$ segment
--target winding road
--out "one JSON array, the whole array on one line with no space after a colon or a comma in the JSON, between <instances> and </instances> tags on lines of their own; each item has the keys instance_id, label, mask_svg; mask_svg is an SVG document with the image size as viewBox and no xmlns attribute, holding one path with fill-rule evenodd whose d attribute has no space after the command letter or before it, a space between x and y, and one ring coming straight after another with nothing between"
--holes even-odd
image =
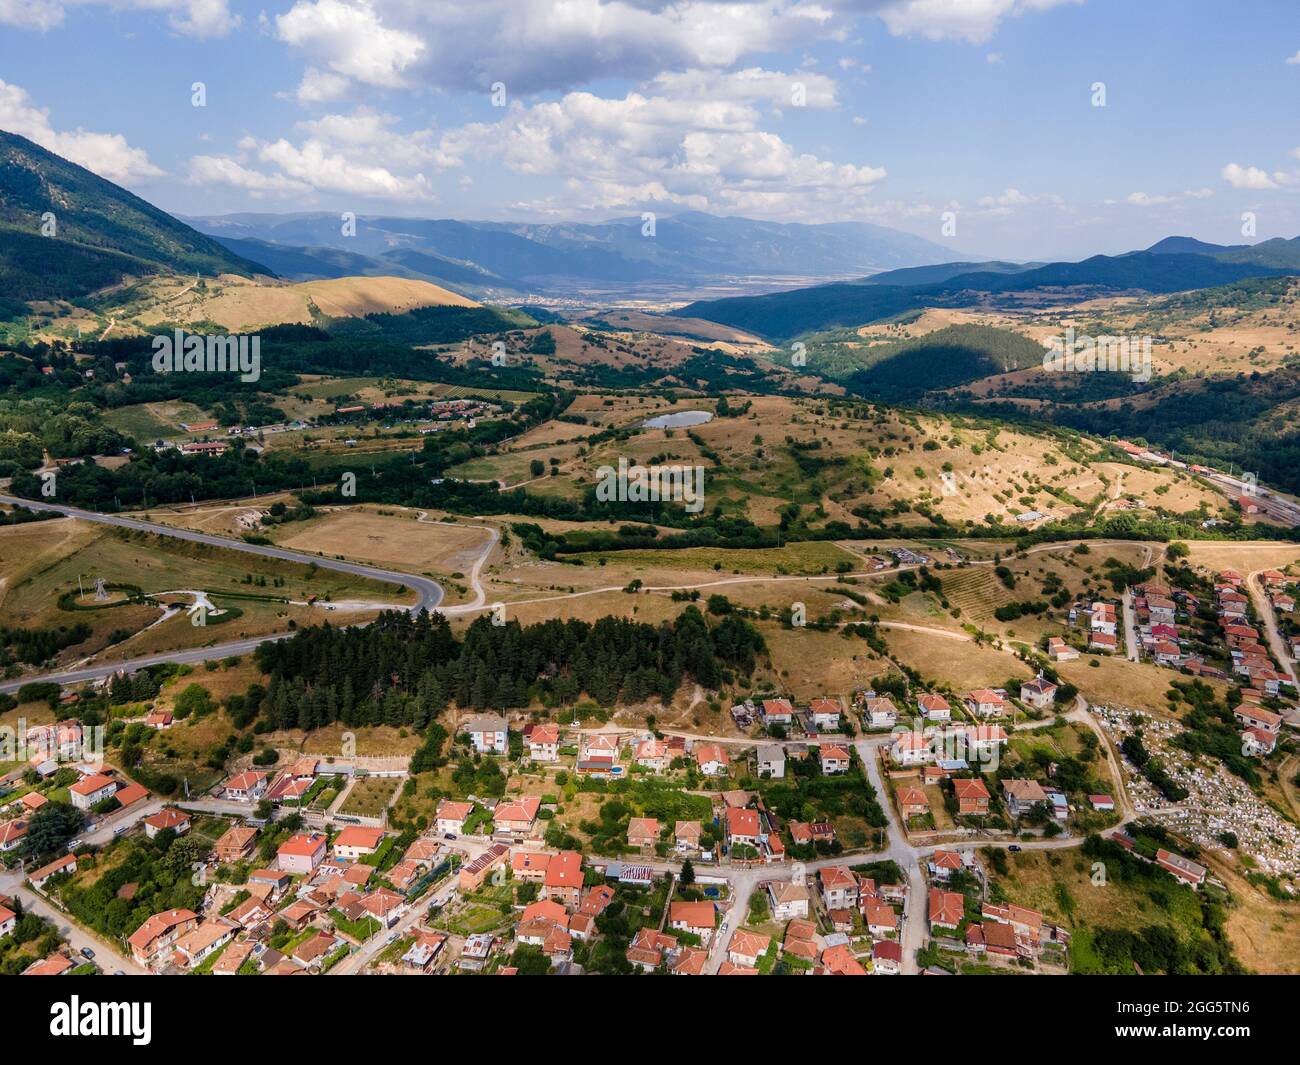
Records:
<instances>
[{"instance_id":1,"label":"winding road","mask_svg":"<svg viewBox=\"0 0 1300 1065\"><path fill-rule=\"evenodd\" d=\"M331 570L409 588L417 594L417 602L408 608L412 613L436 609L445 595L442 586L432 579L412 574L265 545L261 545L140 520L0 494L0 503L7 504L135 531L170 537L194 543ZM26 683L49 681L66 684L98 679L121 670L131 671L166 662L195 663L247 653L263 643L287 638L291 632L261 636L202 648L170 652L65 671L0 681L0 693L15 691ZM497 541L493 536L474 570L475 586L479 569ZM480 599L484 592L478 587Z\"/></svg>"}]
</instances>

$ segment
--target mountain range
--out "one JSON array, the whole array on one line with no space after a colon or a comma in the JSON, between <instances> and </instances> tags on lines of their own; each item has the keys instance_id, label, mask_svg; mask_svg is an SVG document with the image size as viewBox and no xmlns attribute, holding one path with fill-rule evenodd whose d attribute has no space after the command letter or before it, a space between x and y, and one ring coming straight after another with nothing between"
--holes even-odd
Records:
<instances>
[{"instance_id":1,"label":"mountain range","mask_svg":"<svg viewBox=\"0 0 1300 1065\"><path fill-rule=\"evenodd\" d=\"M1300 273L1300 238L1268 240L1255 245L1222 246L1183 237L1170 237L1146 249L1113 256L1099 255L1077 262L1027 263L954 262L885 272L854 281L813 286L776 293L694 302L673 312L681 316L712 321L774 340L785 340L822 329L864 324L928 306L969 306L991 296L1047 290L1073 289L1090 295L1129 292L1168 293L1223 285L1249 278Z\"/></svg>"},{"instance_id":2,"label":"mountain range","mask_svg":"<svg viewBox=\"0 0 1300 1065\"><path fill-rule=\"evenodd\" d=\"M653 233L640 216L592 224L570 222L537 224L380 217L357 217L354 235L345 235L337 214L262 215L250 214L187 218L189 223L240 256L250 257L295 280L382 273L420 278L477 295L566 292L577 282L592 285L678 284L687 287L724 278L844 278L882 270L921 265L950 257L952 250L907 233L867 223L793 224L687 212L653 219Z\"/></svg>"}]
</instances>

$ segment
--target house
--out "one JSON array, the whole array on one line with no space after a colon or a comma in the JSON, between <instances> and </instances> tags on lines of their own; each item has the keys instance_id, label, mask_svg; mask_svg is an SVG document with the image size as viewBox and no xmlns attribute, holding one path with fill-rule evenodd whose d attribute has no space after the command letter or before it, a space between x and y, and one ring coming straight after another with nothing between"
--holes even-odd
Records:
<instances>
[{"instance_id":1,"label":"house","mask_svg":"<svg viewBox=\"0 0 1300 1065\"><path fill-rule=\"evenodd\" d=\"M173 909L148 917L127 939L127 943L136 962L148 968L168 959L171 948L180 937L197 926L199 922L197 914L187 909Z\"/></svg>"},{"instance_id":2,"label":"house","mask_svg":"<svg viewBox=\"0 0 1300 1065\"><path fill-rule=\"evenodd\" d=\"M277 851L277 865L280 870L293 874L311 874L325 857L328 838L322 833L314 832L296 834L280 846Z\"/></svg>"},{"instance_id":3,"label":"house","mask_svg":"<svg viewBox=\"0 0 1300 1065\"><path fill-rule=\"evenodd\" d=\"M985 763L995 760L999 749L1008 744L1009 738L1001 725L978 725L965 727L958 734L961 751L973 761Z\"/></svg>"},{"instance_id":4,"label":"house","mask_svg":"<svg viewBox=\"0 0 1300 1065\"><path fill-rule=\"evenodd\" d=\"M918 706L928 720L938 722L946 722L951 720L951 707L948 701L944 696L934 693L923 693L918 698Z\"/></svg>"},{"instance_id":5,"label":"house","mask_svg":"<svg viewBox=\"0 0 1300 1065\"><path fill-rule=\"evenodd\" d=\"M1006 705L1005 699L998 692L986 689L980 689L969 692L965 700L966 705L970 712L978 717L985 718L1002 716Z\"/></svg>"},{"instance_id":6,"label":"house","mask_svg":"<svg viewBox=\"0 0 1300 1065\"><path fill-rule=\"evenodd\" d=\"M676 953L678 946L678 939L649 926L638 929L626 952L626 957L630 963L645 972L654 972L664 961L666 955Z\"/></svg>"},{"instance_id":7,"label":"house","mask_svg":"<svg viewBox=\"0 0 1300 1065\"><path fill-rule=\"evenodd\" d=\"M243 966L253 954L255 946L253 942L244 940L231 943L213 964L210 970L211 975L237 975Z\"/></svg>"},{"instance_id":8,"label":"house","mask_svg":"<svg viewBox=\"0 0 1300 1065\"><path fill-rule=\"evenodd\" d=\"M942 928L953 930L957 929L963 919L965 906L964 896L958 893L945 891L939 888L931 888L929 895L929 916L931 929Z\"/></svg>"},{"instance_id":9,"label":"house","mask_svg":"<svg viewBox=\"0 0 1300 1065\"><path fill-rule=\"evenodd\" d=\"M765 885L774 921L786 921L798 918L807 918L809 913L809 893L807 887L800 881L768 881Z\"/></svg>"},{"instance_id":10,"label":"house","mask_svg":"<svg viewBox=\"0 0 1300 1065\"><path fill-rule=\"evenodd\" d=\"M500 801L493 811L494 832L498 834L506 833L518 836L527 836L532 832L540 807L541 801L539 796L520 796L518 799Z\"/></svg>"},{"instance_id":11,"label":"house","mask_svg":"<svg viewBox=\"0 0 1300 1065\"><path fill-rule=\"evenodd\" d=\"M527 739L530 760L534 762L557 762L560 736L559 726L552 724L540 724L535 726L528 732Z\"/></svg>"},{"instance_id":12,"label":"house","mask_svg":"<svg viewBox=\"0 0 1300 1065\"><path fill-rule=\"evenodd\" d=\"M713 935L716 925L716 912L714 903L707 901L692 902L688 901L675 901L670 904L669 917L669 926L674 930L687 931L699 937L702 943L707 946Z\"/></svg>"},{"instance_id":13,"label":"house","mask_svg":"<svg viewBox=\"0 0 1300 1065\"><path fill-rule=\"evenodd\" d=\"M19 801L24 813L28 814L32 813L44 805L49 801L45 796L38 792L29 792L21 797Z\"/></svg>"},{"instance_id":14,"label":"house","mask_svg":"<svg viewBox=\"0 0 1300 1065\"><path fill-rule=\"evenodd\" d=\"M74 855L67 854L28 874L28 878L33 885L39 889L43 889L47 881L56 875L76 873L77 867L77 861ZM6 933L0 931L0 936Z\"/></svg>"},{"instance_id":15,"label":"house","mask_svg":"<svg viewBox=\"0 0 1300 1065\"><path fill-rule=\"evenodd\" d=\"M130 782L125 784L115 792L114 797L119 804L118 808L124 810L129 808L136 803L148 798L149 794L148 790L141 785L134 782Z\"/></svg>"},{"instance_id":16,"label":"house","mask_svg":"<svg viewBox=\"0 0 1300 1065\"><path fill-rule=\"evenodd\" d=\"M954 851L939 849L933 853L930 863L930 868L933 879L943 882L948 881L952 874L963 869L963 864L960 854Z\"/></svg>"},{"instance_id":17,"label":"house","mask_svg":"<svg viewBox=\"0 0 1300 1065\"><path fill-rule=\"evenodd\" d=\"M777 744L760 744L756 750L756 765L759 776L775 779L783 779L785 774L785 756L783 748Z\"/></svg>"},{"instance_id":18,"label":"house","mask_svg":"<svg viewBox=\"0 0 1300 1065\"><path fill-rule=\"evenodd\" d=\"M584 881L582 869L582 855L574 851L562 851L553 856L548 864L543 880L541 896L547 899L554 899L566 906L575 908L579 905Z\"/></svg>"},{"instance_id":19,"label":"house","mask_svg":"<svg viewBox=\"0 0 1300 1065\"><path fill-rule=\"evenodd\" d=\"M780 698L776 699L766 699L762 701L761 716L764 725L769 727L774 726L789 727L793 722L794 714L792 704L787 699Z\"/></svg>"},{"instance_id":20,"label":"house","mask_svg":"<svg viewBox=\"0 0 1300 1065\"><path fill-rule=\"evenodd\" d=\"M953 790L958 803L958 813L962 816L986 816L989 811L990 794L982 779L976 776L975 778L958 778L953 780Z\"/></svg>"},{"instance_id":21,"label":"house","mask_svg":"<svg viewBox=\"0 0 1300 1065\"><path fill-rule=\"evenodd\" d=\"M626 835L629 846L641 849L653 848L659 842L660 825L656 818L631 818Z\"/></svg>"},{"instance_id":22,"label":"house","mask_svg":"<svg viewBox=\"0 0 1300 1065\"><path fill-rule=\"evenodd\" d=\"M651 737L640 742L635 749L634 756L635 764L644 766L656 772L661 772L667 769L671 762L671 753L667 742Z\"/></svg>"},{"instance_id":23,"label":"house","mask_svg":"<svg viewBox=\"0 0 1300 1065\"><path fill-rule=\"evenodd\" d=\"M222 918L204 921L178 938L174 947L174 961L183 968L192 968L202 963L206 958L229 942L238 930L239 926Z\"/></svg>"},{"instance_id":24,"label":"house","mask_svg":"<svg viewBox=\"0 0 1300 1065\"><path fill-rule=\"evenodd\" d=\"M42 960L34 963L22 971L21 976L61 976L70 971L75 967L72 961L65 955L61 953L55 953Z\"/></svg>"},{"instance_id":25,"label":"house","mask_svg":"<svg viewBox=\"0 0 1300 1065\"><path fill-rule=\"evenodd\" d=\"M1089 795L1089 801L1094 811L1111 812L1115 810L1115 803L1112 796L1104 794Z\"/></svg>"},{"instance_id":26,"label":"house","mask_svg":"<svg viewBox=\"0 0 1300 1065\"><path fill-rule=\"evenodd\" d=\"M1176 603L1171 599L1161 596L1148 595L1146 599L1146 606L1151 624L1174 625L1176 620Z\"/></svg>"},{"instance_id":27,"label":"house","mask_svg":"<svg viewBox=\"0 0 1300 1065\"><path fill-rule=\"evenodd\" d=\"M839 729L842 710L840 703L835 700L824 698L813 699L810 705L810 717L817 730L833 731Z\"/></svg>"},{"instance_id":28,"label":"house","mask_svg":"<svg viewBox=\"0 0 1300 1065\"><path fill-rule=\"evenodd\" d=\"M1182 650L1176 642L1166 639L1161 639L1156 641L1152 649L1152 655L1155 662L1160 665L1172 667L1177 667L1181 665L1183 657Z\"/></svg>"},{"instance_id":29,"label":"house","mask_svg":"<svg viewBox=\"0 0 1300 1065\"><path fill-rule=\"evenodd\" d=\"M770 936L738 928L733 935L728 946L728 960L736 966L756 967L759 959L769 950L772 941Z\"/></svg>"},{"instance_id":30,"label":"house","mask_svg":"<svg viewBox=\"0 0 1300 1065\"><path fill-rule=\"evenodd\" d=\"M526 882L543 882L546 870L552 855L551 853L526 850L518 850L511 857L512 874L516 879Z\"/></svg>"},{"instance_id":31,"label":"house","mask_svg":"<svg viewBox=\"0 0 1300 1065\"><path fill-rule=\"evenodd\" d=\"M897 789L897 797L901 813L904 819L924 816L930 813L929 801L923 789L912 786Z\"/></svg>"},{"instance_id":32,"label":"house","mask_svg":"<svg viewBox=\"0 0 1300 1065\"><path fill-rule=\"evenodd\" d=\"M383 927L390 928L407 909L405 897L387 888L380 887L361 899L361 906L368 914L378 920Z\"/></svg>"},{"instance_id":33,"label":"house","mask_svg":"<svg viewBox=\"0 0 1300 1065\"><path fill-rule=\"evenodd\" d=\"M248 771L231 778L223 786L223 798L229 801L250 802L259 801L265 793L267 785L267 774L259 771Z\"/></svg>"},{"instance_id":34,"label":"house","mask_svg":"<svg viewBox=\"0 0 1300 1065\"><path fill-rule=\"evenodd\" d=\"M579 907L579 913L591 918L600 917L615 899L615 892L612 887L603 884L591 887L583 895Z\"/></svg>"},{"instance_id":35,"label":"house","mask_svg":"<svg viewBox=\"0 0 1300 1065\"><path fill-rule=\"evenodd\" d=\"M409 968L428 973L445 945L447 937L444 933L420 929L417 933L415 939L401 959Z\"/></svg>"},{"instance_id":36,"label":"house","mask_svg":"<svg viewBox=\"0 0 1300 1065\"><path fill-rule=\"evenodd\" d=\"M880 901L866 902L863 908L864 920L871 935L875 937L898 934L898 913L890 906Z\"/></svg>"},{"instance_id":37,"label":"house","mask_svg":"<svg viewBox=\"0 0 1300 1065\"><path fill-rule=\"evenodd\" d=\"M1054 661L1071 661L1079 658L1079 651L1067 644L1063 638L1054 636L1048 639L1048 650L1049 658Z\"/></svg>"},{"instance_id":38,"label":"house","mask_svg":"<svg viewBox=\"0 0 1300 1065\"><path fill-rule=\"evenodd\" d=\"M474 803L442 799L435 813L436 830L440 833L458 836L464 833L464 823L473 811Z\"/></svg>"},{"instance_id":39,"label":"house","mask_svg":"<svg viewBox=\"0 0 1300 1065\"><path fill-rule=\"evenodd\" d=\"M874 943L872 950L873 972L882 975L896 975L901 973L902 963L902 947L898 942L889 940L880 940Z\"/></svg>"},{"instance_id":40,"label":"house","mask_svg":"<svg viewBox=\"0 0 1300 1065\"><path fill-rule=\"evenodd\" d=\"M839 745L823 745L819 750L822 774L829 775L847 772L850 767L850 756L847 748Z\"/></svg>"},{"instance_id":41,"label":"house","mask_svg":"<svg viewBox=\"0 0 1300 1065\"><path fill-rule=\"evenodd\" d=\"M708 958L708 953L704 950L689 946L685 946L678 951L676 956L669 964L669 975L703 975Z\"/></svg>"},{"instance_id":42,"label":"house","mask_svg":"<svg viewBox=\"0 0 1300 1065\"><path fill-rule=\"evenodd\" d=\"M251 854L258 832L256 828L249 826L236 825L227 830L217 841L212 854L217 862L226 863L242 860Z\"/></svg>"},{"instance_id":43,"label":"house","mask_svg":"<svg viewBox=\"0 0 1300 1065\"><path fill-rule=\"evenodd\" d=\"M1248 728L1255 728L1274 735L1279 734L1283 720L1282 715L1257 707L1241 704L1234 711L1234 716L1244 726Z\"/></svg>"},{"instance_id":44,"label":"house","mask_svg":"<svg viewBox=\"0 0 1300 1065\"><path fill-rule=\"evenodd\" d=\"M1018 818L1029 812L1036 804L1048 802L1047 794L1036 781L1022 779L1005 779L1003 783L1003 797L1013 818Z\"/></svg>"},{"instance_id":45,"label":"house","mask_svg":"<svg viewBox=\"0 0 1300 1065\"><path fill-rule=\"evenodd\" d=\"M867 972L847 944L843 943L838 943L832 946L828 946L822 953L822 964L829 975L838 975L865 976Z\"/></svg>"},{"instance_id":46,"label":"house","mask_svg":"<svg viewBox=\"0 0 1300 1065\"><path fill-rule=\"evenodd\" d=\"M728 975L761 975L758 969L753 967L738 965L728 960L722 962L719 967L717 975L721 976Z\"/></svg>"},{"instance_id":47,"label":"house","mask_svg":"<svg viewBox=\"0 0 1300 1065\"><path fill-rule=\"evenodd\" d=\"M459 871L458 883L461 890L467 892L477 890L484 882L494 869L505 865L509 855L509 849L505 844L495 843L471 861L462 866Z\"/></svg>"},{"instance_id":48,"label":"house","mask_svg":"<svg viewBox=\"0 0 1300 1065\"><path fill-rule=\"evenodd\" d=\"M146 719L146 725L157 730L164 730L170 728L173 722L173 715L171 711L161 710L150 712Z\"/></svg>"},{"instance_id":49,"label":"house","mask_svg":"<svg viewBox=\"0 0 1300 1065\"><path fill-rule=\"evenodd\" d=\"M170 829L178 835L182 835L189 831L191 824L191 818L189 814L174 808L165 808L158 813L144 819L146 837L153 839L161 832Z\"/></svg>"},{"instance_id":50,"label":"house","mask_svg":"<svg viewBox=\"0 0 1300 1065\"><path fill-rule=\"evenodd\" d=\"M1207 868L1182 856L1161 848L1156 854L1156 862L1159 866L1195 888L1199 888L1205 881L1207 874Z\"/></svg>"},{"instance_id":51,"label":"house","mask_svg":"<svg viewBox=\"0 0 1300 1065\"><path fill-rule=\"evenodd\" d=\"M1115 652L1118 648L1118 641L1115 635L1097 631L1090 633L1089 644L1090 648L1109 653Z\"/></svg>"},{"instance_id":52,"label":"house","mask_svg":"<svg viewBox=\"0 0 1300 1065\"><path fill-rule=\"evenodd\" d=\"M708 776L724 775L728 772L729 764L729 757L724 747L719 744L711 743L702 743L696 745L693 753L697 764L701 772Z\"/></svg>"},{"instance_id":53,"label":"house","mask_svg":"<svg viewBox=\"0 0 1300 1065\"><path fill-rule=\"evenodd\" d=\"M896 764L903 766L919 765L933 760L934 756L929 739L920 732L899 733L890 749L891 757Z\"/></svg>"},{"instance_id":54,"label":"house","mask_svg":"<svg viewBox=\"0 0 1300 1065\"><path fill-rule=\"evenodd\" d=\"M1245 730L1240 734L1244 752L1259 755L1267 755L1272 753L1275 749L1278 738L1275 734L1253 727Z\"/></svg>"},{"instance_id":55,"label":"house","mask_svg":"<svg viewBox=\"0 0 1300 1065\"><path fill-rule=\"evenodd\" d=\"M82 811L87 811L101 802L114 796L117 790L116 780L104 774L95 774L84 777L69 788L71 802L73 806Z\"/></svg>"},{"instance_id":56,"label":"house","mask_svg":"<svg viewBox=\"0 0 1300 1065\"><path fill-rule=\"evenodd\" d=\"M1113 636L1117 635L1117 619L1114 605L1103 601L1096 601L1092 603L1090 615L1090 630L1092 634L1103 634Z\"/></svg>"},{"instance_id":57,"label":"house","mask_svg":"<svg viewBox=\"0 0 1300 1065\"><path fill-rule=\"evenodd\" d=\"M890 698L866 698L863 709L864 723L869 729L882 729L893 728L897 721L898 710Z\"/></svg>"},{"instance_id":58,"label":"house","mask_svg":"<svg viewBox=\"0 0 1300 1065\"><path fill-rule=\"evenodd\" d=\"M381 828L360 826L347 826L341 830L332 845L333 852L337 857L351 861L374 854L379 848L385 835Z\"/></svg>"},{"instance_id":59,"label":"house","mask_svg":"<svg viewBox=\"0 0 1300 1065\"><path fill-rule=\"evenodd\" d=\"M1050 709L1053 705L1058 686L1044 677L1041 672L1034 679L1021 685L1020 692L1020 699L1027 705L1036 709Z\"/></svg>"},{"instance_id":60,"label":"house","mask_svg":"<svg viewBox=\"0 0 1300 1065\"><path fill-rule=\"evenodd\" d=\"M679 854L692 855L698 853L701 848L702 827L700 821L677 821L674 826L674 839L675 849Z\"/></svg>"},{"instance_id":61,"label":"house","mask_svg":"<svg viewBox=\"0 0 1300 1065\"><path fill-rule=\"evenodd\" d=\"M250 896L232 910L228 911L224 916L229 920L244 928L252 928L271 920L274 915L274 911L268 903L254 896Z\"/></svg>"},{"instance_id":62,"label":"house","mask_svg":"<svg viewBox=\"0 0 1300 1065\"><path fill-rule=\"evenodd\" d=\"M491 753L504 754L508 749L508 729L506 719L496 714L483 714L471 718L461 727L461 731L468 734L472 744L479 753Z\"/></svg>"},{"instance_id":63,"label":"house","mask_svg":"<svg viewBox=\"0 0 1300 1065\"><path fill-rule=\"evenodd\" d=\"M760 849L763 837L760 818L758 811L750 808L733 808L725 810L725 822L726 837L730 847L747 846Z\"/></svg>"},{"instance_id":64,"label":"house","mask_svg":"<svg viewBox=\"0 0 1300 1065\"><path fill-rule=\"evenodd\" d=\"M21 845L27 831L27 822L22 820L12 820L0 824L0 853L7 853L15 850Z\"/></svg>"},{"instance_id":65,"label":"house","mask_svg":"<svg viewBox=\"0 0 1300 1065\"><path fill-rule=\"evenodd\" d=\"M826 866L818 870L819 887L823 903L828 910L849 909L857 906L859 895L859 888L856 876L847 866Z\"/></svg>"}]
</instances>

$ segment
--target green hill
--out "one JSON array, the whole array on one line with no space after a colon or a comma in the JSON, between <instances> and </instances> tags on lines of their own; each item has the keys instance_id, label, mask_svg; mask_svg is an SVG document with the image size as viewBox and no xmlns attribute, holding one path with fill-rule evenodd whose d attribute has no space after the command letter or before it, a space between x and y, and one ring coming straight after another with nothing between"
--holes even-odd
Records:
<instances>
[{"instance_id":1,"label":"green hill","mask_svg":"<svg viewBox=\"0 0 1300 1065\"><path fill-rule=\"evenodd\" d=\"M19 300L74 298L116 282L124 277L160 273L237 274L245 276L270 273L267 269L232 252L131 193L17 135L0 131L0 290L9 298ZM42 218L52 212L57 227L54 236L42 236Z\"/></svg>"}]
</instances>

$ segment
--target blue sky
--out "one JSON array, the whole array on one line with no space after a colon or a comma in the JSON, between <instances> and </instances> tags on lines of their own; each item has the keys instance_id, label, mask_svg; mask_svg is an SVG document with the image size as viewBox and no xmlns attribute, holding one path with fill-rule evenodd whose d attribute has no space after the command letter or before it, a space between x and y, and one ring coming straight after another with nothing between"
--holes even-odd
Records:
<instances>
[{"instance_id":1,"label":"blue sky","mask_svg":"<svg viewBox=\"0 0 1300 1065\"><path fill-rule=\"evenodd\" d=\"M431 4L413 0L286 0L267 6L228 0L0 0L0 128L24 134L179 214L312 210L543 221L697 209L789 221L865 220L904 229L964 252L1012 258L1073 258L1140 247L1175 232L1226 243L1300 234L1300 5L1282 0L1142 0L495 0ZM206 107L191 106L193 82L206 87ZM1256 236L1242 236L1242 213L1254 215ZM1092 106L1096 82L1104 83L1106 107ZM505 106L492 106L495 83L505 86ZM955 216L956 233L943 233L944 211Z\"/></svg>"}]
</instances>

